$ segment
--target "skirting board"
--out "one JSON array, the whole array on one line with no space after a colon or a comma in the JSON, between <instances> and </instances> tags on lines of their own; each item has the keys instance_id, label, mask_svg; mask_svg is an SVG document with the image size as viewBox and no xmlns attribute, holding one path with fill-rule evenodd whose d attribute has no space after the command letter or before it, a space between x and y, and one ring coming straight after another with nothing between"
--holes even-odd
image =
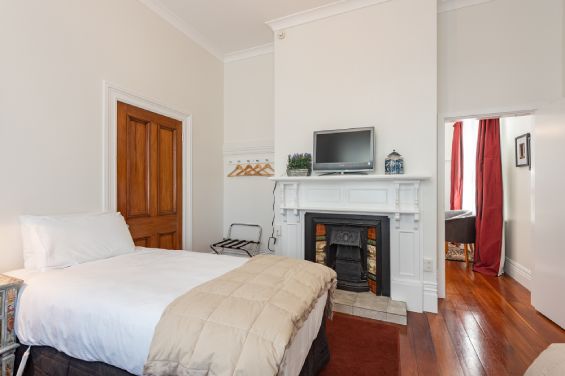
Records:
<instances>
[{"instance_id":1,"label":"skirting board","mask_svg":"<svg viewBox=\"0 0 565 376\"><path fill-rule=\"evenodd\" d=\"M528 269L522 265L511 259L506 258L505 263L504 270L506 274L507 274L527 289L530 290L531 288L532 274L531 270Z\"/></svg>"},{"instance_id":2,"label":"skirting board","mask_svg":"<svg viewBox=\"0 0 565 376\"><path fill-rule=\"evenodd\" d=\"M437 283L424 281L403 280L392 278L391 281L391 299L400 301L407 302L407 307L409 311L422 313L422 312L438 313L438 306Z\"/></svg>"},{"instance_id":3,"label":"skirting board","mask_svg":"<svg viewBox=\"0 0 565 376\"><path fill-rule=\"evenodd\" d=\"M438 313L438 296L437 283L424 281L423 286L423 311L427 312Z\"/></svg>"}]
</instances>

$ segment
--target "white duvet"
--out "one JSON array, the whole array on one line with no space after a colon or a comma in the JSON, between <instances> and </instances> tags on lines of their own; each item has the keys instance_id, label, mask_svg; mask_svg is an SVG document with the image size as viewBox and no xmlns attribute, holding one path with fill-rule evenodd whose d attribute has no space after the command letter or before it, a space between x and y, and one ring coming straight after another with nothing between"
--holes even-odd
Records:
<instances>
[{"instance_id":1,"label":"white duvet","mask_svg":"<svg viewBox=\"0 0 565 376\"><path fill-rule=\"evenodd\" d=\"M243 264L247 260L242 258L199 253L142 249L133 253L78 265L71 267L23 276L26 282L18 302L16 320L16 333L22 344L51 346L73 357L85 360L101 361L140 375L148 353L154 330L165 307L176 298L193 287L219 276Z\"/></svg>"},{"instance_id":2,"label":"white duvet","mask_svg":"<svg viewBox=\"0 0 565 376\"><path fill-rule=\"evenodd\" d=\"M219 276L245 263L247 258L183 251L168 251L153 249L138 248L136 252L111 258L45 272L15 271L7 274L23 279L25 283L19 297L16 315L16 333L21 343L28 345L41 345L53 347L75 358L90 361L101 361L140 375L147 357L155 328L166 306L176 298L194 287ZM320 298L314 310L286 353L283 367L286 375L297 375L320 326L326 296Z\"/></svg>"}]
</instances>

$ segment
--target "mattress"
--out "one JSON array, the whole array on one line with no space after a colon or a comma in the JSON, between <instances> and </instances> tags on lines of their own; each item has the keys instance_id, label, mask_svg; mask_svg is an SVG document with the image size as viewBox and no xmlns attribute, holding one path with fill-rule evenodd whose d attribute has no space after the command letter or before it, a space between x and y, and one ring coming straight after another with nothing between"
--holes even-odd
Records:
<instances>
[{"instance_id":1,"label":"mattress","mask_svg":"<svg viewBox=\"0 0 565 376\"><path fill-rule=\"evenodd\" d=\"M133 253L45 272L33 272L22 270L5 273L25 280L19 296L16 314L16 334L22 344L36 346L50 346L72 357L88 361L99 361L118 367L134 374L142 374L143 366L148 354L154 330L165 308L175 299L192 288L219 276L245 263L249 259L240 257L185 251L168 251L157 249L139 248ZM320 328L327 296L323 295L316 303L315 307L287 350L283 361L282 372L284 376L295 376L299 374L310 347Z\"/></svg>"}]
</instances>

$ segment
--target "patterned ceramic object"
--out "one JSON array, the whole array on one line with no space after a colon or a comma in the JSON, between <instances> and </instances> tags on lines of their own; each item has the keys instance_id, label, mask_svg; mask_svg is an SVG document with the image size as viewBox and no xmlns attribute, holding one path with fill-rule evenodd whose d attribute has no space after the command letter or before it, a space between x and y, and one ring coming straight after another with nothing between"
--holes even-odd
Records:
<instances>
[{"instance_id":1,"label":"patterned ceramic object","mask_svg":"<svg viewBox=\"0 0 565 376\"><path fill-rule=\"evenodd\" d=\"M14 352L17 347L15 331L14 329L17 295L22 282L21 280L10 277L4 275L0 275L0 362L1 376L12 376L14 373Z\"/></svg>"},{"instance_id":2,"label":"patterned ceramic object","mask_svg":"<svg viewBox=\"0 0 565 376\"><path fill-rule=\"evenodd\" d=\"M12 352L11 354L2 356L1 360L1 364L2 376L13 376L14 374L14 366L15 356Z\"/></svg>"},{"instance_id":3,"label":"patterned ceramic object","mask_svg":"<svg viewBox=\"0 0 565 376\"><path fill-rule=\"evenodd\" d=\"M367 273L369 288L371 292L376 294L378 290L376 279L377 267L377 247L376 243L377 237L377 227L370 227L368 230L368 237L367 246L368 252L367 257L368 273Z\"/></svg>"},{"instance_id":4,"label":"patterned ceramic object","mask_svg":"<svg viewBox=\"0 0 565 376\"><path fill-rule=\"evenodd\" d=\"M368 261L367 259L368 265L368 273L375 275L376 273L376 247L373 245L368 245Z\"/></svg>"},{"instance_id":5,"label":"patterned ceramic object","mask_svg":"<svg viewBox=\"0 0 565 376\"><path fill-rule=\"evenodd\" d=\"M389 175L393 175L404 174L404 160L402 156L397 152L394 149L393 152L389 154L385 160L385 174Z\"/></svg>"},{"instance_id":6,"label":"patterned ceramic object","mask_svg":"<svg viewBox=\"0 0 565 376\"><path fill-rule=\"evenodd\" d=\"M2 346L8 346L16 342L14 329L15 323L15 315L16 301L18 289L17 287L10 287L5 290L5 302L4 300L5 308L5 334L2 342Z\"/></svg>"}]
</instances>

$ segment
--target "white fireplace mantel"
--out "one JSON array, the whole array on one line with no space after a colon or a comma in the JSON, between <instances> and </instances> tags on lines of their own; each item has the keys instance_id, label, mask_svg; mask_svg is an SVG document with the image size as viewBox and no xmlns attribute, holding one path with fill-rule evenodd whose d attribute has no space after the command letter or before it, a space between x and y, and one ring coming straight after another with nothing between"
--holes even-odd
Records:
<instances>
[{"instance_id":1,"label":"white fireplace mantel","mask_svg":"<svg viewBox=\"0 0 565 376\"><path fill-rule=\"evenodd\" d=\"M334 213L388 216L390 220L391 280L391 296L394 300L405 301L409 310L421 312L424 306L423 257L423 235L420 217L423 210L421 200L421 184L431 178L421 175L333 175L327 176L293 177L271 177L277 184L277 222L275 227L277 236L277 254L304 259L304 214L309 213Z\"/></svg>"}]
</instances>

